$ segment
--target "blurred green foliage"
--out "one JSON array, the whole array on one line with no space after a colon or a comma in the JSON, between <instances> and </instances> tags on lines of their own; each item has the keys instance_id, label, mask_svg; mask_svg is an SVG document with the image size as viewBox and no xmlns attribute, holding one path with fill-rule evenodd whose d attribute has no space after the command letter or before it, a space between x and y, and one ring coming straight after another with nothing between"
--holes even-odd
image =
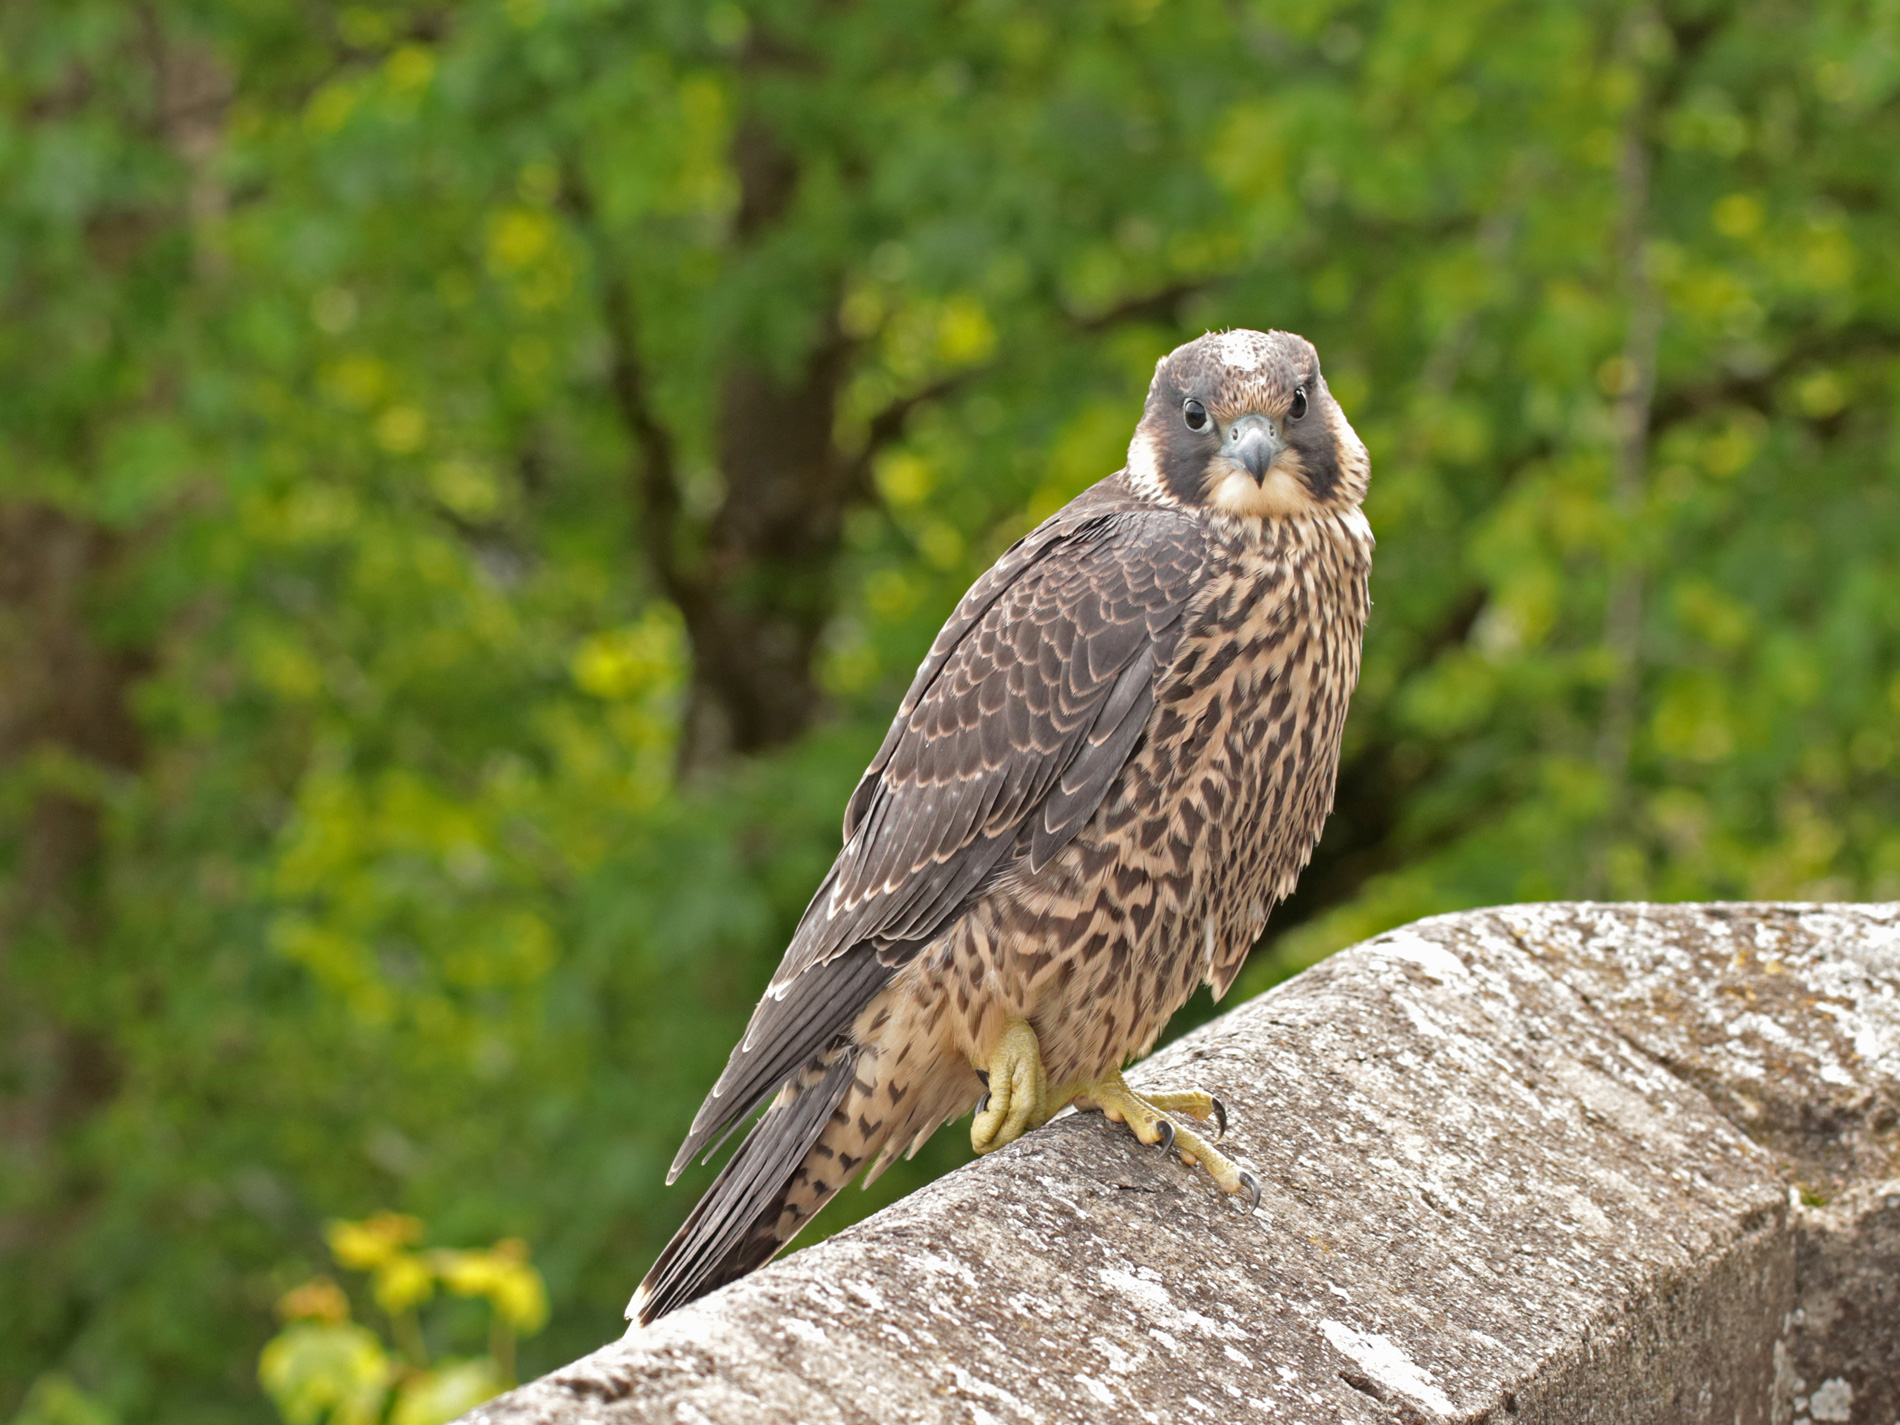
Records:
<instances>
[{"instance_id":1,"label":"blurred green foliage","mask_svg":"<svg viewBox=\"0 0 1900 1425\"><path fill-rule=\"evenodd\" d=\"M264 1346L257 1376L288 1425L442 1425L514 1384L516 1337L539 1332L550 1313L545 1287L519 1239L507 1239L486 1250L415 1249L424 1227L417 1218L385 1212L360 1222L334 1221L327 1232L331 1253L340 1266L372 1275L371 1297L389 1323L394 1342L386 1344L372 1330L351 1320L350 1299L329 1276L319 1276L287 1292L276 1305L287 1326ZM452 1297L486 1300L489 1316L488 1347L483 1355L433 1358L420 1312L440 1286Z\"/></svg>"},{"instance_id":2,"label":"blurred green foliage","mask_svg":"<svg viewBox=\"0 0 1900 1425\"><path fill-rule=\"evenodd\" d=\"M1281 326L1308 334L1374 457L1375 609L1328 839L1241 983L1247 993L1360 936L1434 910L1539 897L1900 897L1900 163L1900 7L1890 0L1678 4L1128 0L1063 5L555 0L274 5L255 0L23 0L0 11L0 1418L63 1422L268 1420L254 1368L278 1299L323 1262L323 1222L398 1207L452 1239L533 1241L554 1309L519 1367L531 1375L607 1339L631 1288L711 1170L664 1190L663 1169L833 851L843 801L926 642L963 587L1015 534L1118 464L1154 359L1207 326ZM951 1128L915 1163L827 1211L829 1230L967 1153ZM792 502L755 467L802 450Z\"/></svg>"}]
</instances>

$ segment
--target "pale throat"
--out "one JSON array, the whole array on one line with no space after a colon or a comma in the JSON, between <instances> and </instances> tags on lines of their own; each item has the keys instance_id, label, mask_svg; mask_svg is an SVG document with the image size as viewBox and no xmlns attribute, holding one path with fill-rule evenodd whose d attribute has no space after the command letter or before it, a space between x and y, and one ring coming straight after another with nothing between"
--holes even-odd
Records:
<instances>
[{"instance_id":1,"label":"pale throat","mask_svg":"<svg viewBox=\"0 0 1900 1425\"><path fill-rule=\"evenodd\" d=\"M1205 501L1210 508L1232 515L1253 518L1287 518L1317 513L1322 509L1300 477L1300 457L1295 450L1282 451L1259 482L1243 467L1218 455L1210 463L1205 485Z\"/></svg>"}]
</instances>

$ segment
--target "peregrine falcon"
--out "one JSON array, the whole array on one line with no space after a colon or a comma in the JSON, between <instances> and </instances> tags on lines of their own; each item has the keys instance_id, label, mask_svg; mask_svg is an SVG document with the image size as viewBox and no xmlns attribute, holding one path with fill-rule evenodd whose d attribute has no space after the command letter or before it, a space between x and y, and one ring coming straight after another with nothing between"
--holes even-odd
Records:
<instances>
[{"instance_id":1,"label":"peregrine falcon","mask_svg":"<svg viewBox=\"0 0 1900 1425\"><path fill-rule=\"evenodd\" d=\"M1094 485L1014 545L967 592L930 649L844 812L842 848L672 1165L669 1183L695 1155L715 1150L757 1106L770 1104L642 1282L628 1313L646 1323L766 1263L860 1168L876 1174L972 1108L976 1151L998 1149L1070 1104L1098 1111L1258 1204L1258 1182L1175 1115L1225 1131L1222 1103L1206 1091L1136 1094L1121 1076L1201 982L1224 994L1275 904L1291 892L1331 808L1343 723L1358 674L1373 540L1361 507L1370 479L1367 452L1328 389L1313 345L1293 333L1234 330L1188 342L1159 361L1123 469Z\"/></svg>"}]
</instances>

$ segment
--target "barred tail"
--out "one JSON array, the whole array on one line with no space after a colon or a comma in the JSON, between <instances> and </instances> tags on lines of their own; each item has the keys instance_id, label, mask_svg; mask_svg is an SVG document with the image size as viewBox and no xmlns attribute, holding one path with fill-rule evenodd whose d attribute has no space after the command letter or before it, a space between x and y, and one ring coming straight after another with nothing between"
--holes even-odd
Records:
<instances>
[{"instance_id":1,"label":"barred tail","mask_svg":"<svg viewBox=\"0 0 1900 1425\"><path fill-rule=\"evenodd\" d=\"M854 1084L862 1101L871 1088L856 1080L861 1047L849 1044L813 1062L781 1091L655 1262L631 1301L627 1315L643 1325L763 1265L834 1195L887 1136L885 1123L871 1124L846 1110Z\"/></svg>"}]
</instances>

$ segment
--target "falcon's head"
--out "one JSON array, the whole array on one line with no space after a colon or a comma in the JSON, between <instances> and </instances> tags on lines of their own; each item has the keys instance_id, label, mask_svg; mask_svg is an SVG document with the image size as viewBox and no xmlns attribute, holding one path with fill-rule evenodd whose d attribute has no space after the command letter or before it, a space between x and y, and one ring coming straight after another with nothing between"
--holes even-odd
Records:
<instances>
[{"instance_id":1,"label":"falcon's head","mask_svg":"<svg viewBox=\"0 0 1900 1425\"><path fill-rule=\"evenodd\" d=\"M1139 492L1165 502L1257 518L1284 517L1352 508L1364 500L1369 476L1367 452L1325 384L1314 347L1298 334L1235 330L1209 334L1178 348L1159 362L1128 456L1127 477Z\"/></svg>"}]
</instances>

